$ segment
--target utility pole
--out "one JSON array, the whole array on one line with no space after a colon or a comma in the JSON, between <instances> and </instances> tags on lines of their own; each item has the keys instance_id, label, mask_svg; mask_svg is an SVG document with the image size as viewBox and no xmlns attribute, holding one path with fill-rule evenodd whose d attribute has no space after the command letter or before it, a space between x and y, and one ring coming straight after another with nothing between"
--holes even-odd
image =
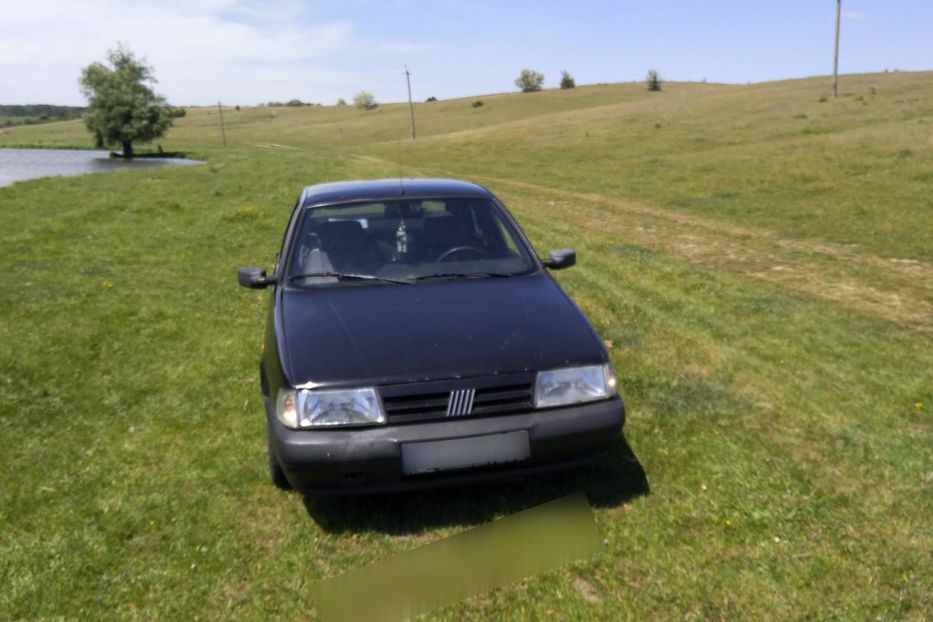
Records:
<instances>
[{"instance_id":1,"label":"utility pole","mask_svg":"<svg viewBox=\"0 0 933 622\"><path fill-rule=\"evenodd\" d=\"M411 93L410 74L406 64L405 69L406 80L407 82L408 98L410 114L410 120L412 140L415 140L416 136L414 113Z\"/></svg>"},{"instance_id":2,"label":"utility pole","mask_svg":"<svg viewBox=\"0 0 933 622\"><path fill-rule=\"evenodd\" d=\"M218 101L218 108L220 120L220 126L222 137L223 146L226 147L226 141L224 121L223 114L222 106L220 101Z\"/></svg>"},{"instance_id":3,"label":"utility pole","mask_svg":"<svg viewBox=\"0 0 933 622\"><path fill-rule=\"evenodd\" d=\"M833 72L833 99L837 98L838 92L838 68L839 50L840 30L841 8L841 0L837 0L836 22L835 35L834 69Z\"/></svg>"}]
</instances>

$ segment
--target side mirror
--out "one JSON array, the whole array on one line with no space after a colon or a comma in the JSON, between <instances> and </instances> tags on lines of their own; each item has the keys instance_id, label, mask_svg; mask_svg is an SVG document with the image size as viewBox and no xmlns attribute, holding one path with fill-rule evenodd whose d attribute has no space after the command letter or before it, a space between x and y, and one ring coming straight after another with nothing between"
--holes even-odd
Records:
<instances>
[{"instance_id":1,"label":"side mirror","mask_svg":"<svg viewBox=\"0 0 933 622\"><path fill-rule=\"evenodd\" d=\"M256 289L261 289L273 284L275 280L266 276L266 270L258 267L240 267L237 276L239 285L247 288Z\"/></svg>"},{"instance_id":2,"label":"side mirror","mask_svg":"<svg viewBox=\"0 0 933 622\"><path fill-rule=\"evenodd\" d=\"M546 259L542 260L543 265L547 268L556 270L566 268L575 265L576 261L576 254L574 249L570 248L556 249L550 250Z\"/></svg>"}]
</instances>

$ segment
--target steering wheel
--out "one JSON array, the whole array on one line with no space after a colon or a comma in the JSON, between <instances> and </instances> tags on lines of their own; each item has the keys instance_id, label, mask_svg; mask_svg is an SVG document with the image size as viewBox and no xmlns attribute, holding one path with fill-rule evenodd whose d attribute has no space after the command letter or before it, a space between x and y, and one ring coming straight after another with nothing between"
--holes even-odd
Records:
<instances>
[{"instance_id":1,"label":"steering wheel","mask_svg":"<svg viewBox=\"0 0 933 622\"><path fill-rule=\"evenodd\" d=\"M439 256L436 261L438 263L443 262L451 256L461 253L471 253L475 255L480 259L486 259L490 257L487 252L481 249L473 246L457 246L446 251Z\"/></svg>"}]
</instances>

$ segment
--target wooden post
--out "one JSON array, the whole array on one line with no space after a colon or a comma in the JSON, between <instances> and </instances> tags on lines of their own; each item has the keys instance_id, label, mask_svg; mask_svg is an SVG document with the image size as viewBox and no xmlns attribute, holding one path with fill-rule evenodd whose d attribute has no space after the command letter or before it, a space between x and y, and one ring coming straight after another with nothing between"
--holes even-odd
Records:
<instances>
[{"instance_id":1,"label":"wooden post","mask_svg":"<svg viewBox=\"0 0 933 622\"><path fill-rule=\"evenodd\" d=\"M222 142L224 147L226 147L226 142L225 129L223 115L222 105L220 101L218 101L218 108L220 120L220 125L222 136Z\"/></svg>"},{"instance_id":2,"label":"wooden post","mask_svg":"<svg viewBox=\"0 0 933 622\"><path fill-rule=\"evenodd\" d=\"M841 0L837 0L836 22L835 35L834 67L833 74L833 87L832 85L833 98L837 98L838 94L838 66L839 52L840 30L841 8Z\"/></svg>"}]
</instances>

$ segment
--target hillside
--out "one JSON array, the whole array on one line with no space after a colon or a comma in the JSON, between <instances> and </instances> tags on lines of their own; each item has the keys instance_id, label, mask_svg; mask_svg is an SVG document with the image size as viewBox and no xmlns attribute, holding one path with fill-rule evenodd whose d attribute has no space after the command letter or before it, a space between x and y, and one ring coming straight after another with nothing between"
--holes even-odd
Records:
<instances>
[{"instance_id":1,"label":"hillside","mask_svg":"<svg viewBox=\"0 0 933 622\"><path fill-rule=\"evenodd\" d=\"M543 185L644 199L670 209L725 218L735 222L763 224L784 235L820 238L899 258L933 260L933 238L922 230L931 209L929 193L933 108L933 73L887 73L844 77L840 100L826 102L826 79L818 78L741 86L701 84L668 84L662 93L647 93L642 84L591 86L530 94L510 93L415 105L419 140L410 144L407 105L388 105L367 113L348 107L258 108L224 109L228 147L260 149L269 144L306 149L322 146L344 148L402 162L404 167L425 169L441 159L450 164L449 173L461 176L495 175L541 181ZM221 145L217 108L191 108L163 143L167 150L198 150ZM0 145L50 145L91 146L91 139L79 121L40 128L15 128L0 134ZM477 109L470 105L479 99L484 105Z\"/></svg>"},{"instance_id":2,"label":"hillside","mask_svg":"<svg viewBox=\"0 0 933 622\"><path fill-rule=\"evenodd\" d=\"M933 614L933 538L929 526L933 492L933 72L843 76L839 100L828 100L828 78L747 85L670 84L654 95L635 83L492 95L417 105L418 141L408 141L408 106L390 105L373 112L334 107L224 109L229 147L221 148L217 108L191 108L162 146L208 160L204 166L151 169L21 182L0 189L0 269L11 284L0 295L0 447L6 475L0 498L0 618L292 619L314 615L307 588L320 580L583 488L592 503L605 550L594 557L438 611L431 619L930 619ZM311 501L275 490L266 479L264 426L255 370L267 296L236 287L235 267L272 264L294 198L304 185L325 180L399 175L447 175L477 180L502 197L542 256L548 248L574 246L580 264L555 275L591 320L609 349L628 410L624 446L597 470L491 486L375 498ZM1 130L0 145L92 146L79 121Z\"/></svg>"}]
</instances>

